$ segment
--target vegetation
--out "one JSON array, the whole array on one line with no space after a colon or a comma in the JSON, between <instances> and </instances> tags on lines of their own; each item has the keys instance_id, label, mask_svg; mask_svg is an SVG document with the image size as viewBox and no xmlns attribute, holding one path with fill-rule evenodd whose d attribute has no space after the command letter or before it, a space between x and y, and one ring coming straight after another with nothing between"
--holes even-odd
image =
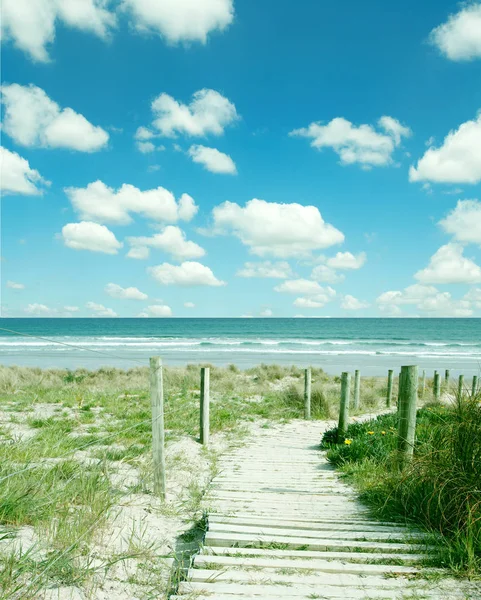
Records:
<instances>
[{"instance_id":1,"label":"vegetation","mask_svg":"<svg viewBox=\"0 0 481 600\"><path fill-rule=\"evenodd\" d=\"M361 499L371 507L377 517L388 520L404 520L413 522L436 534L440 545L440 563L460 575L481 576L481 396L457 398L451 405L429 404L418 411L414 458L402 472L399 468L396 454L397 444L397 414L383 415L374 420L350 425L345 440L338 445L334 443L336 431L331 429L323 437L322 446L327 449L327 456L361 492Z\"/></svg>"}]
</instances>

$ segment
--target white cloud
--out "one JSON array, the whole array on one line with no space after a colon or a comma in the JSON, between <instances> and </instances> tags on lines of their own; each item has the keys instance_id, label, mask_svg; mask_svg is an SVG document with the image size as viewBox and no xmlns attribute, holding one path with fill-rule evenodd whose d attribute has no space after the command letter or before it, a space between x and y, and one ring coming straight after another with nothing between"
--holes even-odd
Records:
<instances>
[{"instance_id":1,"label":"white cloud","mask_svg":"<svg viewBox=\"0 0 481 600\"><path fill-rule=\"evenodd\" d=\"M462 283L471 284L481 282L481 268L471 260L463 256L463 248L460 244L452 243L448 243L440 248L431 258L428 267L417 272L414 277L419 281L426 284L439 284Z\"/></svg>"},{"instance_id":2,"label":"white cloud","mask_svg":"<svg viewBox=\"0 0 481 600\"><path fill-rule=\"evenodd\" d=\"M188 155L192 158L193 162L199 163L203 165L205 169L213 173L237 175L236 165L230 156L214 148L211 148L200 145L192 145L188 151Z\"/></svg>"},{"instance_id":3,"label":"white cloud","mask_svg":"<svg viewBox=\"0 0 481 600\"><path fill-rule=\"evenodd\" d=\"M251 262L246 262L243 268L237 271L236 275L239 277L250 278L271 278L286 279L293 275L289 263L284 261L278 262L265 261L257 263Z\"/></svg>"},{"instance_id":4,"label":"white cloud","mask_svg":"<svg viewBox=\"0 0 481 600\"><path fill-rule=\"evenodd\" d=\"M178 266L166 263L146 269L157 282L163 285L175 285L188 287L195 286L214 286L214 287L226 285L224 282L217 279L210 268L197 262L187 261Z\"/></svg>"},{"instance_id":5,"label":"white cloud","mask_svg":"<svg viewBox=\"0 0 481 600\"><path fill-rule=\"evenodd\" d=\"M418 308L421 311L429 315L435 316L470 317L473 313L470 302L465 300L453 300L450 293L446 292L440 292L434 296L426 298L419 303Z\"/></svg>"},{"instance_id":6,"label":"white cloud","mask_svg":"<svg viewBox=\"0 0 481 600\"><path fill-rule=\"evenodd\" d=\"M93 152L102 149L107 143L110 135L102 128L91 124L87 119L70 108L61 109L59 105L48 97L42 89L34 85L24 86L15 84L1 86L2 101L5 106L4 131L18 144L28 147L61 148L76 150L82 152Z\"/></svg>"},{"instance_id":7,"label":"white cloud","mask_svg":"<svg viewBox=\"0 0 481 600\"><path fill-rule=\"evenodd\" d=\"M109 254L116 254L123 245L107 227L93 222L82 221L78 223L69 223L62 228L61 236L66 246L76 250L87 250Z\"/></svg>"},{"instance_id":8,"label":"white cloud","mask_svg":"<svg viewBox=\"0 0 481 600\"><path fill-rule=\"evenodd\" d=\"M24 284L12 281L7 281L6 286L7 288L17 290L21 290L25 289L25 285Z\"/></svg>"},{"instance_id":9,"label":"white cloud","mask_svg":"<svg viewBox=\"0 0 481 600\"><path fill-rule=\"evenodd\" d=\"M131 213L139 214L146 218L162 222L175 222L180 219L190 220L198 210L193 199L184 193L178 203L171 192L161 187L154 189L143 191L130 184L123 184L117 191L98 180L90 184L85 188L66 188L65 191L71 202L74 209L82 219L121 225L132 223Z\"/></svg>"},{"instance_id":10,"label":"white cloud","mask_svg":"<svg viewBox=\"0 0 481 600\"><path fill-rule=\"evenodd\" d=\"M151 142L147 142L137 141L136 144L137 149L142 153L150 153L155 151L156 149L155 145Z\"/></svg>"},{"instance_id":11,"label":"white cloud","mask_svg":"<svg viewBox=\"0 0 481 600\"><path fill-rule=\"evenodd\" d=\"M313 206L303 206L297 203L283 204L252 199L243 207L235 203L227 201L213 209L214 228L217 233L224 233L230 230L248 247L252 253L261 256L270 255L282 258L293 257L305 257L310 255L313 250L324 248L340 243L344 240L344 235L337 229L324 221L317 207Z\"/></svg>"},{"instance_id":12,"label":"white cloud","mask_svg":"<svg viewBox=\"0 0 481 600\"><path fill-rule=\"evenodd\" d=\"M217 91L210 89L203 89L194 93L192 102L188 105L180 103L167 94L161 93L152 103L152 109L154 116L153 126L165 137L174 137L178 134L184 134L189 136L222 135L225 127L234 122L239 118L236 111L235 105Z\"/></svg>"},{"instance_id":13,"label":"white cloud","mask_svg":"<svg viewBox=\"0 0 481 600\"><path fill-rule=\"evenodd\" d=\"M272 317L273 315L273 311L269 308L265 308L267 309L263 309L260 313L260 316L263 317Z\"/></svg>"},{"instance_id":14,"label":"white cloud","mask_svg":"<svg viewBox=\"0 0 481 600\"><path fill-rule=\"evenodd\" d=\"M64 310L68 312L78 312L80 310L79 307L75 306L64 306Z\"/></svg>"},{"instance_id":15,"label":"white cloud","mask_svg":"<svg viewBox=\"0 0 481 600\"><path fill-rule=\"evenodd\" d=\"M363 252L356 256L349 252L338 252L335 257L332 257L327 260L327 265L333 268L338 269L353 270L361 268L365 264L366 260L366 254Z\"/></svg>"},{"instance_id":16,"label":"white cloud","mask_svg":"<svg viewBox=\"0 0 481 600\"><path fill-rule=\"evenodd\" d=\"M318 294L322 293L325 289L335 291L330 288L324 288L315 281L304 279L299 279L295 280L289 280L285 281L274 288L276 292L299 294L303 294L307 295Z\"/></svg>"},{"instance_id":17,"label":"white cloud","mask_svg":"<svg viewBox=\"0 0 481 600\"><path fill-rule=\"evenodd\" d=\"M44 191L38 186L45 185L49 185L49 182L44 179L37 170L31 168L28 161L15 152L12 152L3 147L0 147L0 190L5 194L39 195Z\"/></svg>"},{"instance_id":18,"label":"white cloud","mask_svg":"<svg viewBox=\"0 0 481 600\"><path fill-rule=\"evenodd\" d=\"M205 255L205 250L197 244L191 241L186 240L185 234L179 227L173 226L166 226L162 232L149 237L128 237L127 242L133 247L132 250L136 248L140 249L140 254L142 258L146 249L153 248L166 252L179 261L190 258L199 258ZM132 256L139 259L139 254ZM128 256L132 257L129 252Z\"/></svg>"},{"instance_id":19,"label":"white cloud","mask_svg":"<svg viewBox=\"0 0 481 600\"><path fill-rule=\"evenodd\" d=\"M195 304L192 302L185 302L184 305L184 307L190 309L195 308Z\"/></svg>"},{"instance_id":20,"label":"white cloud","mask_svg":"<svg viewBox=\"0 0 481 600\"><path fill-rule=\"evenodd\" d=\"M37 316L47 315L54 314L56 311L43 304L36 303L32 303L27 306L24 310L25 313L30 315Z\"/></svg>"},{"instance_id":21,"label":"white cloud","mask_svg":"<svg viewBox=\"0 0 481 600\"><path fill-rule=\"evenodd\" d=\"M410 166L409 177L410 182L427 181L443 183L463 183L474 184L481 181L481 111L475 120L471 120L464 123L456 130L449 133L444 140L443 144L438 148L430 147L418 162L416 167Z\"/></svg>"},{"instance_id":22,"label":"white cloud","mask_svg":"<svg viewBox=\"0 0 481 600\"><path fill-rule=\"evenodd\" d=\"M117 317L118 315L111 308L107 308L101 304L96 303L92 302L87 302L85 307L91 311L98 317Z\"/></svg>"},{"instance_id":23,"label":"white cloud","mask_svg":"<svg viewBox=\"0 0 481 600\"><path fill-rule=\"evenodd\" d=\"M137 317L142 317L146 318L151 317L157 318L162 317L172 317L172 309L167 305L162 304L160 305L154 305L148 306L146 310L141 312Z\"/></svg>"},{"instance_id":24,"label":"white cloud","mask_svg":"<svg viewBox=\"0 0 481 600\"><path fill-rule=\"evenodd\" d=\"M128 12L135 28L142 33L156 33L170 43L187 42L200 42L205 44L209 33L217 30L222 32L232 23L234 16L234 4L232 0L175 0L122 0L122 7Z\"/></svg>"},{"instance_id":25,"label":"white cloud","mask_svg":"<svg viewBox=\"0 0 481 600\"><path fill-rule=\"evenodd\" d=\"M469 61L477 58L481 58L481 3L473 3L464 6L460 12L451 15L447 21L433 30L430 35L430 40L433 45L437 46L442 53L449 59L455 61Z\"/></svg>"},{"instance_id":26,"label":"white cloud","mask_svg":"<svg viewBox=\"0 0 481 600\"><path fill-rule=\"evenodd\" d=\"M456 240L462 243L473 243L481 246L481 202L475 199L471 200L459 200L455 209L452 210L445 219L441 220L439 224L446 232L453 235Z\"/></svg>"},{"instance_id":27,"label":"white cloud","mask_svg":"<svg viewBox=\"0 0 481 600\"><path fill-rule=\"evenodd\" d=\"M325 265L318 265L312 270L311 274L311 278L317 281L334 284L342 282L346 278L341 274L337 274L334 269Z\"/></svg>"},{"instance_id":28,"label":"white cloud","mask_svg":"<svg viewBox=\"0 0 481 600\"><path fill-rule=\"evenodd\" d=\"M464 299L468 301L473 303L476 308L481 309L481 288L472 288L464 297Z\"/></svg>"},{"instance_id":29,"label":"white cloud","mask_svg":"<svg viewBox=\"0 0 481 600\"><path fill-rule=\"evenodd\" d=\"M333 289L328 287L329 288L324 288L322 292L318 294L307 296L309 297L299 297L293 302L294 306L301 308L321 308L335 297L336 293Z\"/></svg>"},{"instance_id":30,"label":"white cloud","mask_svg":"<svg viewBox=\"0 0 481 600\"><path fill-rule=\"evenodd\" d=\"M156 137L156 134L149 129L145 127L141 126L142 127L138 127L134 136L135 140L140 141L147 141L152 139Z\"/></svg>"},{"instance_id":31,"label":"white cloud","mask_svg":"<svg viewBox=\"0 0 481 600\"><path fill-rule=\"evenodd\" d=\"M34 61L45 62L49 61L47 46L54 41L57 21L61 21L64 25L97 35L97 36L105 39L108 35L109 29L115 25L116 19L114 15L106 9L106 3L102 0L2 0L2 37L5 41L12 40L15 46L29 55Z\"/></svg>"},{"instance_id":32,"label":"white cloud","mask_svg":"<svg viewBox=\"0 0 481 600\"><path fill-rule=\"evenodd\" d=\"M148 298L147 294L141 292L138 288L134 287L122 288L120 285L112 283L108 283L104 289L107 294L114 298L122 299L139 300L145 300Z\"/></svg>"},{"instance_id":33,"label":"white cloud","mask_svg":"<svg viewBox=\"0 0 481 600\"><path fill-rule=\"evenodd\" d=\"M378 120L378 126L382 131L377 130L370 125L365 124L358 126L341 117L335 118L325 125L320 122L313 122L308 127L291 131L289 135L306 137L311 139L311 146L318 149L330 147L338 154L343 165L358 163L366 167L387 165L393 162L392 155L396 147L400 145L402 137L407 137L411 135L411 130L392 117L384 116Z\"/></svg>"},{"instance_id":34,"label":"white cloud","mask_svg":"<svg viewBox=\"0 0 481 600\"><path fill-rule=\"evenodd\" d=\"M135 259L142 260L148 259L150 255L150 251L148 247L134 246L132 247L131 247L126 256L129 258Z\"/></svg>"},{"instance_id":35,"label":"white cloud","mask_svg":"<svg viewBox=\"0 0 481 600\"><path fill-rule=\"evenodd\" d=\"M341 308L348 310L360 310L369 307L369 303L363 302L351 295L345 295L342 300L341 304Z\"/></svg>"}]
</instances>

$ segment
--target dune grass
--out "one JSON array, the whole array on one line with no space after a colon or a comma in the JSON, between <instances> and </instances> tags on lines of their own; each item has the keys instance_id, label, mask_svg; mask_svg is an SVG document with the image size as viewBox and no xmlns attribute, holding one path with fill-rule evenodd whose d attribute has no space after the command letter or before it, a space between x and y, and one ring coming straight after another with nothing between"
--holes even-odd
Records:
<instances>
[{"instance_id":1,"label":"dune grass","mask_svg":"<svg viewBox=\"0 0 481 600\"><path fill-rule=\"evenodd\" d=\"M322 441L329 460L341 469L346 476L361 492L361 497L380 519L410 521L437 535L440 553L438 561L440 565L449 568L456 574L481 578L481 395L473 396L457 397L451 405L429 403L417 412L416 442L414 456L410 464L403 471L399 469L396 455L397 443L397 414L383 415L374 420L349 426L344 443L334 444L335 429L326 432Z\"/></svg>"}]
</instances>

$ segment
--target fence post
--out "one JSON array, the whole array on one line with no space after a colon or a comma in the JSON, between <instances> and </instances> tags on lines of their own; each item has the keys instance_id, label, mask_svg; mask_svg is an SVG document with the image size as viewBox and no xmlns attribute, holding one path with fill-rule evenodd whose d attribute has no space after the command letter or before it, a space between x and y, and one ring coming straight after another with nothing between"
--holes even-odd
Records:
<instances>
[{"instance_id":1,"label":"fence post","mask_svg":"<svg viewBox=\"0 0 481 600\"><path fill-rule=\"evenodd\" d=\"M445 371L445 377L444 384L447 391L449 387L450 375L450 371L451 370L447 369Z\"/></svg>"},{"instance_id":2,"label":"fence post","mask_svg":"<svg viewBox=\"0 0 481 600\"><path fill-rule=\"evenodd\" d=\"M440 400L440 374L436 371L434 372L433 385L433 390L434 400L437 402L441 401Z\"/></svg>"},{"instance_id":3,"label":"fence post","mask_svg":"<svg viewBox=\"0 0 481 600\"><path fill-rule=\"evenodd\" d=\"M360 374L360 370L355 370L354 391L353 406L354 410L355 410L359 409L360 401L360 389L361 383Z\"/></svg>"},{"instance_id":4,"label":"fence post","mask_svg":"<svg viewBox=\"0 0 481 600\"><path fill-rule=\"evenodd\" d=\"M341 378L341 393L340 406L338 428L338 443L344 438L347 430L348 424L348 414L350 394L350 373L346 372L343 372Z\"/></svg>"},{"instance_id":5,"label":"fence post","mask_svg":"<svg viewBox=\"0 0 481 600\"><path fill-rule=\"evenodd\" d=\"M200 443L207 446L209 442L210 422L210 369L207 367L202 367L201 370L200 395Z\"/></svg>"},{"instance_id":6,"label":"fence post","mask_svg":"<svg viewBox=\"0 0 481 600\"><path fill-rule=\"evenodd\" d=\"M152 439L153 461L154 489L154 493L164 500L166 496L165 466L164 443L164 408L163 383L162 362L160 357L156 356L150 358L150 384L152 419Z\"/></svg>"},{"instance_id":7,"label":"fence post","mask_svg":"<svg viewBox=\"0 0 481 600\"><path fill-rule=\"evenodd\" d=\"M478 376L474 375L473 377L472 388L472 394L473 398L475 396L477 392L478 382Z\"/></svg>"},{"instance_id":8,"label":"fence post","mask_svg":"<svg viewBox=\"0 0 481 600\"><path fill-rule=\"evenodd\" d=\"M307 368L305 371L305 375L304 398L304 418L308 421L311 417L311 382L312 384L311 368Z\"/></svg>"},{"instance_id":9,"label":"fence post","mask_svg":"<svg viewBox=\"0 0 481 600\"><path fill-rule=\"evenodd\" d=\"M421 385L420 395L424 398L426 385L426 370L423 370Z\"/></svg>"},{"instance_id":10,"label":"fence post","mask_svg":"<svg viewBox=\"0 0 481 600\"><path fill-rule=\"evenodd\" d=\"M391 368L388 372L387 394L386 403L386 407L390 408L392 400L393 382L393 371Z\"/></svg>"},{"instance_id":11,"label":"fence post","mask_svg":"<svg viewBox=\"0 0 481 600\"><path fill-rule=\"evenodd\" d=\"M418 377L418 366L402 366L402 382L400 396L400 400L398 430L398 442L399 460L401 468L410 460L413 454L415 437L417 401L419 380Z\"/></svg>"},{"instance_id":12,"label":"fence post","mask_svg":"<svg viewBox=\"0 0 481 600\"><path fill-rule=\"evenodd\" d=\"M403 371L401 370L398 377L398 388L397 405L397 409L398 413L400 409L400 399L401 391L403 383L402 378L403 380Z\"/></svg>"},{"instance_id":13,"label":"fence post","mask_svg":"<svg viewBox=\"0 0 481 600\"><path fill-rule=\"evenodd\" d=\"M464 376L462 373L460 376L459 374L458 387L458 397L461 398L463 394L464 382Z\"/></svg>"}]
</instances>

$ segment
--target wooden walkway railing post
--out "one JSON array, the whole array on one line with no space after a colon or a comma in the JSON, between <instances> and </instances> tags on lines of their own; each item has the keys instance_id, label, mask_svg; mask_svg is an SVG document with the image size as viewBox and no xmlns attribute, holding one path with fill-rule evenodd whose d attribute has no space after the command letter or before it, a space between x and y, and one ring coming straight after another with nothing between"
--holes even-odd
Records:
<instances>
[{"instance_id":1,"label":"wooden walkway railing post","mask_svg":"<svg viewBox=\"0 0 481 600\"><path fill-rule=\"evenodd\" d=\"M440 381L440 375L437 370L434 372L433 385L433 392L434 400L439 403L440 399L441 388Z\"/></svg>"},{"instance_id":2,"label":"wooden walkway railing post","mask_svg":"<svg viewBox=\"0 0 481 600\"><path fill-rule=\"evenodd\" d=\"M426 383L426 371L424 368L422 375L421 385L420 394L421 397L424 397L425 393Z\"/></svg>"},{"instance_id":3,"label":"wooden walkway railing post","mask_svg":"<svg viewBox=\"0 0 481 600\"><path fill-rule=\"evenodd\" d=\"M449 388L450 378L450 370L448 369L445 370L445 374L444 385L447 392Z\"/></svg>"},{"instance_id":4,"label":"wooden walkway railing post","mask_svg":"<svg viewBox=\"0 0 481 600\"><path fill-rule=\"evenodd\" d=\"M360 405L360 389L361 385L360 370L355 370L354 386L354 390L353 405L354 410L358 410Z\"/></svg>"},{"instance_id":5,"label":"wooden walkway railing post","mask_svg":"<svg viewBox=\"0 0 481 600\"><path fill-rule=\"evenodd\" d=\"M304 418L308 421L311 417L311 393L312 377L311 368L305 369L304 402Z\"/></svg>"},{"instance_id":6,"label":"wooden walkway railing post","mask_svg":"<svg viewBox=\"0 0 481 600\"><path fill-rule=\"evenodd\" d=\"M165 442L164 423L164 406L163 383L162 362L159 356L150 358L150 386L152 417L152 440L153 462L154 488L154 493L165 501L166 493L165 462L164 446Z\"/></svg>"},{"instance_id":7,"label":"wooden walkway railing post","mask_svg":"<svg viewBox=\"0 0 481 600\"><path fill-rule=\"evenodd\" d=\"M393 382L393 371L391 368L388 372L387 392L386 403L386 407L390 407L392 402Z\"/></svg>"},{"instance_id":8,"label":"wooden walkway railing post","mask_svg":"<svg viewBox=\"0 0 481 600\"><path fill-rule=\"evenodd\" d=\"M209 442L210 424L210 369L207 367L202 367L201 370L200 393L200 443L207 446Z\"/></svg>"},{"instance_id":9,"label":"wooden walkway railing post","mask_svg":"<svg viewBox=\"0 0 481 600\"><path fill-rule=\"evenodd\" d=\"M460 376L459 374L458 385L458 396L460 399L463 395L464 383L464 376L462 373Z\"/></svg>"},{"instance_id":10,"label":"wooden walkway railing post","mask_svg":"<svg viewBox=\"0 0 481 600\"><path fill-rule=\"evenodd\" d=\"M478 382L478 376L474 375L473 377L472 388L472 394L473 398L475 396L477 392Z\"/></svg>"},{"instance_id":11,"label":"wooden walkway railing post","mask_svg":"<svg viewBox=\"0 0 481 600\"><path fill-rule=\"evenodd\" d=\"M348 423L350 391L350 381L351 377L349 372L343 372L341 378L341 391L340 406L338 426L338 442L342 441L346 434Z\"/></svg>"},{"instance_id":12,"label":"wooden walkway railing post","mask_svg":"<svg viewBox=\"0 0 481 600\"><path fill-rule=\"evenodd\" d=\"M416 415L419 383L417 366L402 366L401 387L399 397L399 402L398 413L399 417L398 428L398 443L399 461L401 468L412 458L414 448L416 421Z\"/></svg>"}]
</instances>

